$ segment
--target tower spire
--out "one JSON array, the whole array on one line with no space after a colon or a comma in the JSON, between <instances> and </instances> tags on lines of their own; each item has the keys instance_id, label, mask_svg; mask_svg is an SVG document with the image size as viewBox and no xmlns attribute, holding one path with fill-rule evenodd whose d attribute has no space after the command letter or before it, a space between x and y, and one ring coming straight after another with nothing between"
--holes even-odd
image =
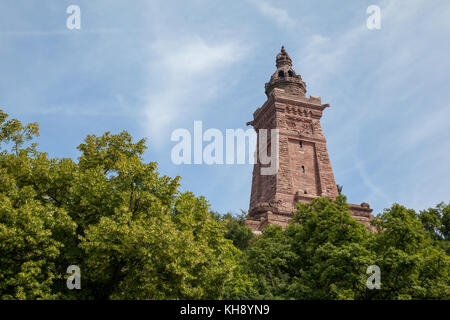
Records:
<instances>
[{"instance_id":1,"label":"tower spire","mask_svg":"<svg viewBox=\"0 0 450 320\"><path fill-rule=\"evenodd\" d=\"M277 54L276 59L276 67L278 68L283 65L293 66L292 65L292 61L288 54L285 50L284 46L282 46L281 49L280 53Z\"/></svg>"},{"instance_id":2,"label":"tower spire","mask_svg":"<svg viewBox=\"0 0 450 320\"><path fill-rule=\"evenodd\" d=\"M274 88L280 88L285 90L287 94L299 96L304 96L306 92L306 84L302 80L301 76L296 74L292 67L292 61L285 49L283 45L280 52L276 56L276 65L277 69L271 77L269 82L265 86L265 91L267 96L269 96Z\"/></svg>"}]
</instances>

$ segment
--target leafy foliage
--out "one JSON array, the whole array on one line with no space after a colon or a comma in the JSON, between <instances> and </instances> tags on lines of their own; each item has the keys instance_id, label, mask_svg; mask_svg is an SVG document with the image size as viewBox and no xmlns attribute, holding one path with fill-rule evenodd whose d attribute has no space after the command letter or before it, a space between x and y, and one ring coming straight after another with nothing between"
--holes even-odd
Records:
<instances>
[{"instance_id":1,"label":"leafy foliage","mask_svg":"<svg viewBox=\"0 0 450 320\"><path fill-rule=\"evenodd\" d=\"M1 142L14 142L13 154L3 149L0 159L0 254L1 258L0 283L0 296L4 299L70 298L97 299L115 298L138 299L205 299L220 298L224 292L223 287L233 280L240 252L224 235L226 230L223 223L214 219L204 198L178 191L179 177L173 178L158 175L155 162L144 163L142 156L145 149L145 139L134 143L127 131L116 135L107 133L101 136L89 135L78 148L81 152L78 164L69 159L48 159L46 154L36 151L34 144L31 148L21 148L38 129L33 125L24 126L17 120L6 121L7 115L2 113ZM73 264L81 267L83 290L71 291L65 287L66 267Z\"/></svg>"},{"instance_id":2,"label":"leafy foliage","mask_svg":"<svg viewBox=\"0 0 450 320\"><path fill-rule=\"evenodd\" d=\"M229 213L222 215L216 214L216 219L224 222L226 229L225 238L232 240L234 245L241 250L246 249L250 244L254 236L253 232L245 224L246 215L244 211L240 215L234 216Z\"/></svg>"},{"instance_id":3,"label":"leafy foliage","mask_svg":"<svg viewBox=\"0 0 450 320\"><path fill-rule=\"evenodd\" d=\"M118 134L89 135L78 148L81 153L77 163L70 159L49 159L46 153L40 152L31 140L40 133L37 123L23 125L0 110L0 299L347 299L450 299L450 258L449 254L450 204L441 204L419 213L396 204L382 212L373 223L378 232L372 233L350 216L345 196L339 195L336 199L318 198L307 204L299 204L291 224L284 230L278 226L267 226L261 235L254 235L245 224L245 215L221 215L210 211L208 201L189 192L179 192L179 179L160 175L154 162L144 163L145 140L134 141L126 131ZM66 268L71 265L79 265L82 277L82 290L69 290L66 286ZM368 290L366 269L371 265L378 265L381 271L381 290Z\"/></svg>"},{"instance_id":4,"label":"leafy foliage","mask_svg":"<svg viewBox=\"0 0 450 320\"><path fill-rule=\"evenodd\" d=\"M420 211L419 217L425 229L430 235L436 244L445 250L450 256L450 203L446 204L442 202L435 207Z\"/></svg>"},{"instance_id":5,"label":"leafy foliage","mask_svg":"<svg viewBox=\"0 0 450 320\"><path fill-rule=\"evenodd\" d=\"M450 258L439 246L435 245L415 211L396 204L386 210L373 222L377 229L377 233L372 233L349 214L345 196L340 195L334 200L323 198L318 198L307 204L299 204L294 219L284 232L279 226L270 226L265 229L262 236L258 239L244 252L246 256L244 260L245 270L257 278L253 286L258 292L256 297L264 299L450 299ZM366 282L369 275L365 273L370 265L378 265L381 271L381 289L367 289Z\"/></svg>"}]
</instances>

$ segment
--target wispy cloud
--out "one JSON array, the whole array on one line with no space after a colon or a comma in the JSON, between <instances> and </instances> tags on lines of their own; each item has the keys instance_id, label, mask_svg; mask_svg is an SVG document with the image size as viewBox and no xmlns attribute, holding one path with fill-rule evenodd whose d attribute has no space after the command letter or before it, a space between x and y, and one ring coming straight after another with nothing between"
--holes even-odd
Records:
<instances>
[{"instance_id":1,"label":"wispy cloud","mask_svg":"<svg viewBox=\"0 0 450 320\"><path fill-rule=\"evenodd\" d=\"M442 1L440 6L421 0L411 0L406 7L402 2L380 1L382 26L381 30L367 30L365 23L365 10L351 22L349 28L338 33L313 33L305 46L299 50L304 73L308 74L305 81L326 91L340 105L332 105L338 109L333 111L333 119L326 117L329 126L326 131L334 133L329 138L331 151L336 148L338 158L333 167L344 185L352 184L350 198L354 198L354 194L365 197L378 211L395 200L421 208L433 205L438 193L442 198L442 190L449 190L448 169L435 165L432 170L428 168L430 162L436 161L430 151L439 146L447 144L450 132L447 120L450 116L450 106L445 98L449 93L443 88L448 85L448 76L441 70L448 70L450 63L446 56L450 46L441 40L447 37L450 25L444 13L450 13L450 4ZM439 148L439 157L450 158L449 151ZM344 149L354 155L352 161L348 161ZM339 173L340 168L346 171L345 176ZM430 183L441 188L436 190Z\"/></svg>"},{"instance_id":2,"label":"wispy cloud","mask_svg":"<svg viewBox=\"0 0 450 320\"><path fill-rule=\"evenodd\" d=\"M402 135L398 137L398 142L400 142L398 148L400 155L406 151L416 147L420 144L427 140L433 139L434 137L438 137L442 134L449 133L450 129L449 121L450 117L450 105L440 108L434 112L426 114L420 117L414 119L410 126L416 129L410 131L410 130L402 132Z\"/></svg>"},{"instance_id":3,"label":"wispy cloud","mask_svg":"<svg viewBox=\"0 0 450 320\"><path fill-rule=\"evenodd\" d=\"M254 4L261 13L268 18L274 20L278 26L283 27L292 27L296 25L296 21L290 16L287 10L280 8L274 6L268 2L264 0L248 0L253 4Z\"/></svg>"},{"instance_id":4,"label":"wispy cloud","mask_svg":"<svg viewBox=\"0 0 450 320\"><path fill-rule=\"evenodd\" d=\"M375 184L375 183L367 170L363 161L356 156L354 158L354 164L358 171L363 183L370 193L368 194L366 199L363 200L367 201L374 200L378 197L378 198L381 197L384 201L389 202L389 198L385 192L383 190L382 186Z\"/></svg>"},{"instance_id":5,"label":"wispy cloud","mask_svg":"<svg viewBox=\"0 0 450 320\"><path fill-rule=\"evenodd\" d=\"M217 93L218 85L224 78L224 74L229 66L241 60L247 52L241 44L234 41L225 41L217 43L209 42L198 36L191 38L174 41L162 40L156 42L151 45L151 50L154 55L154 60L149 66L151 78L149 83L160 83L157 87L149 90L145 110L145 126L148 134L157 141L163 134L167 133L167 126L174 126L188 114L200 114L202 104Z\"/></svg>"}]
</instances>

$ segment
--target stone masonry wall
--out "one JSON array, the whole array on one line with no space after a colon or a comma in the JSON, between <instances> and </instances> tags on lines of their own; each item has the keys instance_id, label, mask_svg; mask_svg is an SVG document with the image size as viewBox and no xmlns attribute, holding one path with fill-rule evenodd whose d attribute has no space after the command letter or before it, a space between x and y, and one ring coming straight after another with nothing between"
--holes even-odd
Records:
<instances>
[{"instance_id":1,"label":"stone masonry wall","mask_svg":"<svg viewBox=\"0 0 450 320\"><path fill-rule=\"evenodd\" d=\"M302 78L292 68L292 61L283 46L281 51L276 57L276 70L265 87L267 101L253 113L253 120L249 122L258 134L260 129L279 129L279 167L277 173L272 175L261 175L261 164L257 163L253 167L252 186L247 224L257 234L265 226L269 224L277 224L285 227L289 222L295 210L297 202L307 203L317 197L328 197L334 199L338 194L337 188L320 121L323 110L330 106L322 103L320 97L305 97L306 85ZM360 205L350 204L349 209L352 215L361 222L370 227L371 214L372 210L366 202ZM263 147L258 144L257 149L264 147L268 149L272 141L268 141Z\"/></svg>"}]
</instances>

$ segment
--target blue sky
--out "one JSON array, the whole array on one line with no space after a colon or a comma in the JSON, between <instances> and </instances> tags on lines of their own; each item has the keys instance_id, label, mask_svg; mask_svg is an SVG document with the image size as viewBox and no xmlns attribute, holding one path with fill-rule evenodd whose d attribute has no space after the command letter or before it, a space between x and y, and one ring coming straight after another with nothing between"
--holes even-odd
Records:
<instances>
[{"instance_id":1,"label":"blue sky","mask_svg":"<svg viewBox=\"0 0 450 320\"><path fill-rule=\"evenodd\" d=\"M252 165L173 165L169 156L174 143L169 136L175 128L193 129L193 120L202 120L204 128L243 128L255 109L265 101L264 86L274 71L275 56L284 44L294 63L294 68L307 84L308 94L320 97L332 107L325 110L322 122L336 179L351 203L369 202L376 213L396 202L419 210L450 199L450 5L449 0L348 1L271 1L267 0L219 1L127 1L1 0L0 8L0 108L24 122L39 122L41 127L40 148L55 157L78 157L77 145L90 133L130 131L136 138L147 137L149 147L144 159L159 162L159 171L170 176L182 175L182 188L206 197L214 210L236 212L248 209ZM381 30L368 30L366 26L368 5L378 5L381 9ZM73 4L81 7L81 30L68 30L66 8Z\"/></svg>"}]
</instances>

